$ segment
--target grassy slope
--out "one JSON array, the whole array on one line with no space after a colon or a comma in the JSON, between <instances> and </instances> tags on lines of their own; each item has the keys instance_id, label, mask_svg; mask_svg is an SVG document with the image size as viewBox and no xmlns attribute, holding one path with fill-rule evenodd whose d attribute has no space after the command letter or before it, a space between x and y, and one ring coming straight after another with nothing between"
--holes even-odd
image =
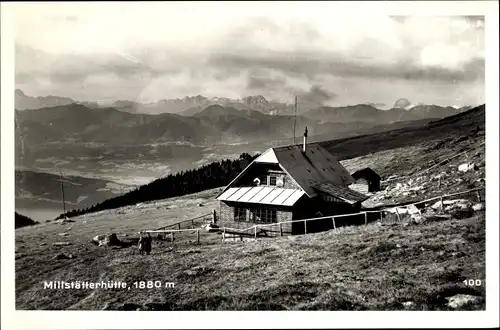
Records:
<instances>
[{"instance_id":1,"label":"grassy slope","mask_svg":"<svg viewBox=\"0 0 500 330\"><path fill-rule=\"evenodd\" d=\"M131 240L134 233L209 212L216 204L213 200L216 190L140 206L123 208L75 218L76 222L66 224L48 223L16 230L16 303L18 309L211 309L324 309L329 310L352 309L403 309L402 302L413 301L415 309L447 309L445 297L460 293L473 293L484 297L485 261L485 214L480 213L469 219L451 220L406 227L400 224L369 225L355 228L343 228L328 232L297 237L281 238L256 242L220 245L217 235L204 233L201 246L162 242L154 246L152 256L141 258L133 248L99 248L89 243L93 236L110 231L118 232L120 239ZM392 174L405 175L429 166L435 160L478 145L484 141L484 130L470 130L460 122L457 127L445 134L442 127L429 138L416 134L402 146L400 140L393 147L345 161L347 167L372 166L386 176ZM176 289L167 289L106 291L102 290L43 290L43 280L126 280L159 280L176 283ZM479 174L484 173L484 148L479 146L472 156L475 162L483 163ZM484 285L475 289L467 288L460 282L464 279L481 279ZM465 190L470 182L451 182L444 190ZM74 259L52 260L58 252L76 255ZM72 242L70 246L54 247L52 242ZM450 171L451 167L447 164L432 172ZM466 308L484 309L484 301ZM63 232L70 234L64 237L57 235ZM462 158L451 165L455 168ZM469 126L477 124L468 120ZM430 193L439 194L434 188Z\"/></svg>"},{"instance_id":2,"label":"grassy slope","mask_svg":"<svg viewBox=\"0 0 500 330\"><path fill-rule=\"evenodd\" d=\"M484 213L473 218L430 223L418 226L404 226L399 223L373 224L357 228L349 227L323 233L266 240L241 244L186 246L163 243L155 246L151 257L142 257L130 248L120 249L98 248L83 240L63 249L76 255L76 259L49 261L55 249L39 247L35 257L25 257L16 263L16 275L17 309L104 309L221 310L280 310L390 310L403 309L402 302L413 301L416 310L447 310L445 297L461 293L470 293L484 297L484 286L472 289L461 284L464 279L480 279L484 282L485 275L484 258ZM116 290L43 290L43 280L124 281L157 280L176 283L176 288ZM467 309L484 309L484 300ZM29 238L22 238L25 244Z\"/></svg>"},{"instance_id":3,"label":"grassy slope","mask_svg":"<svg viewBox=\"0 0 500 330\"><path fill-rule=\"evenodd\" d=\"M321 145L341 160L354 158L372 153L400 148L411 147L419 144L432 146L434 142L439 141L439 146L433 146L437 149L442 149L453 148L471 138L480 137L484 142L485 126L485 105L481 106L460 114L435 121L417 128L412 127L408 128L398 129L386 132L341 139L320 142Z\"/></svg>"}]
</instances>

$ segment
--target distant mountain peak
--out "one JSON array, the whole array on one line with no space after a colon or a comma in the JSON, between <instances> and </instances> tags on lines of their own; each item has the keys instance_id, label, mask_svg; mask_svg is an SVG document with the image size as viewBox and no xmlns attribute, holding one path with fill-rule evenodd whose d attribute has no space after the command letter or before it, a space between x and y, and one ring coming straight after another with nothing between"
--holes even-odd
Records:
<instances>
[{"instance_id":1,"label":"distant mountain peak","mask_svg":"<svg viewBox=\"0 0 500 330\"><path fill-rule=\"evenodd\" d=\"M404 98L399 98L395 103L393 107L395 109L408 109L408 107L412 106L412 104L408 99Z\"/></svg>"},{"instance_id":2,"label":"distant mountain peak","mask_svg":"<svg viewBox=\"0 0 500 330\"><path fill-rule=\"evenodd\" d=\"M16 88L15 93L15 109L18 110L37 109L71 104L77 102L69 98L65 97L53 96L52 95L46 96L33 97L25 94L22 90Z\"/></svg>"},{"instance_id":3,"label":"distant mountain peak","mask_svg":"<svg viewBox=\"0 0 500 330\"><path fill-rule=\"evenodd\" d=\"M246 102L257 103L269 103L265 97L261 95L257 95L253 96L247 96L242 98L242 101L246 103Z\"/></svg>"}]
</instances>

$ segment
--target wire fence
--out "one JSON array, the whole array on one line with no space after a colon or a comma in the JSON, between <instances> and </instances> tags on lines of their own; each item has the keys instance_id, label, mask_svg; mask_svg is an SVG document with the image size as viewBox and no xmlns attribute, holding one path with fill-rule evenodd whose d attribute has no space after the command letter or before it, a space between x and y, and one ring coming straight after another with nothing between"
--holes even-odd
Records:
<instances>
[{"instance_id":1,"label":"wire fence","mask_svg":"<svg viewBox=\"0 0 500 330\"><path fill-rule=\"evenodd\" d=\"M212 214L207 214L153 230L147 230L139 233L158 234L156 238L172 242L186 242L199 244L203 241L212 243L216 242L258 240L256 239L299 234L307 234L329 230L347 226L358 226L380 221L383 222L396 220L401 221L415 212L433 202L440 201L437 211L442 212L448 198L463 196L479 202L484 200L485 187L439 196L416 202L412 202L395 206L347 214L341 214L312 218L292 220L266 224L256 224L250 227L242 229L223 226L219 228L215 226L211 229L193 228L195 222L204 223L214 220ZM190 228L181 229L181 225L186 224L191 224ZM178 229L167 229L176 225ZM214 233L221 236L215 236Z\"/></svg>"},{"instance_id":2,"label":"wire fence","mask_svg":"<svg viewBox=\"0 0 500 330\"><path fill-rule=\"evenodd\" d=\"M165 229L170 228L176 228L179 230L181 230L183 226L185 230L187 228L192 228L195 224L195 222L199 224L202 223L208 223L212 221L212 217L213 217L212 213L207 213L194 218L189 219L178 222L164 226L155 229L156 231Z\"/></svg>"},{"instance_id":3,"label":"wire fence","mask_svg":"<svg viewBox=\"0 0 500 330\"><path fill-rule=\"evenodd\" d=\"M159 241L168 242L172 243L181 241L191 243L201 243L201 235L207 231L202 228L202 226L213 222L213 213L207 213L193 218L177 222L151 230L145 230L137 232L139 235L148 234L152 234L155 239Z\"/></svg>"},{"instance_id":4,"label":"wire fence","mask_svg":"<svg viewBox=\"0 0 500 330\"><path fill-rule=\"evenodd\" d=\"M251 232L253 229L254 239L260 237L273 236L298 233L305 234L322 231L330 229L335 229L339 227L349 226L364 225L376 221L383 221L388 215L393 214L401 221L401 215L408 214L407 209L410 205L417 209L421 208L434 201L440 201L440 208L442 212L445 198L467 195L471 198L477 199L477 201L483 201L485 188L476 188L470 190L439 196L416 202L412 202L394 207L383 208L376 210L368 210L360 212L348 214L342 214L322 217L303 219L286 221L268 224L258 224L243 230L237 229L237 231ZM227 230L236 230L228 227Z\"/></svg>"}]
</instances>

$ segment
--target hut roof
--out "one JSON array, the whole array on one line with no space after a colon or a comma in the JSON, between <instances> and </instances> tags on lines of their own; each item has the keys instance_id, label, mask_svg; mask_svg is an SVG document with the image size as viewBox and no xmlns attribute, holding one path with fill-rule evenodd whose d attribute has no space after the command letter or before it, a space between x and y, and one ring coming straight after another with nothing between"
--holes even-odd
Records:
<instances>
[{"instance_id":1,"label":"hut roof","mask_svg":"<svg viewBox=\"0 0 500 330\"><path fill-rule=\"evenodd\" d=\"M306 193L308 197L313 197L318 195L317 191L312 186L326 182L337 185L346 187L356 181L333 155L316 143L308 143L305 154L302 150L302 145L295 145L271 148L258 157L237 176L224 190L224 192L228 189L255 163L271 163L278 164L297 184Z\"/></svg>"},{"instance_id":2,"label":"hut roof","mask_svg":"<svg viewBox=\"0 0 500 330\"><path fill-rule=\"evenodd\" d=\"M318 183L327 182L343 186L347 186L355 182L353 178L349 173L332 154L316 143L311 143L307 145L306 152L302 152L302 146L300 145L272 148L277 159L282 168L287 172L306 193L310 198L318 194L312 187Z\"/></svg>"},{"instance_id":3,"label":"hut roof","mask_svg":"<svg viewBox=\"0 0 500 330\"><path fill-rule=\"evenodd\" d=\"M258 186L254 187L236 187L230 188L216 198L219 200L235 202L242 202L258 204L276 205L285 206L292 206L306 193L299 189L289 189L270 186Z\"/></svg>"},{"instance_id":4,"label":"hut roof","mask_svg":"<svg viewBox=\"0 0 500 330\"><path fill-rule=\"evenodd\" d=\"M359 170L351 174L353 178L357 180L361 178L366 178L372 180L380 180L381 178L373 169L369 168L366 168Z\"/></svg>"},{"instance_id":5,"label":"hut roof","mask_svg":"<svg viewBox=\"0 0 500 330\"><path fill-rule=\"evenodd\" d=\"M313 188L319 191L329 195L343 200L351 204L358 203L356 202L361 202L369 198L369 197L346 187L331 183L326 182L319 184L315 185Z\"/></svg>"}]
</instances>

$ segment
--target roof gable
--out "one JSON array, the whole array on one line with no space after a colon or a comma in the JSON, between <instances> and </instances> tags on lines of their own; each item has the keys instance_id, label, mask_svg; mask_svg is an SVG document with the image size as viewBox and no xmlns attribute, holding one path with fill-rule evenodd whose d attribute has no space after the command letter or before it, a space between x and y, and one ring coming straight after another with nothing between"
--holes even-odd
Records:
<instances>
[{"instance_id":1,"label":"roof gable","mask_svg":"<svg viewBox=\"0 0 500 330\"><path fill-rule=\"evenodd\" d=\"M270 163L277 164L279 163L274 151L271 147L270 149L269 149L261 155L255 159L255 162L258 163Z\"/></svg>"},{"instance_id":2,"label":"roof gable","mask_svg":"<svg viewBox=\"0 0 500 330\"><path fill-rule=\"evenodd\" d=\"M254 160L237 175L222 191L217 197L218 198L231 187L239 180L248 173L249 169L256 164L260 164L264 163L271 164L277 164L282 169L286 172L280 164L274 152L273 148L270 148ZM295 181L293 177L292 177L287 173L291 179ZM296 182L299 186L301 185Z\"/></svg>"}]
</instances>

